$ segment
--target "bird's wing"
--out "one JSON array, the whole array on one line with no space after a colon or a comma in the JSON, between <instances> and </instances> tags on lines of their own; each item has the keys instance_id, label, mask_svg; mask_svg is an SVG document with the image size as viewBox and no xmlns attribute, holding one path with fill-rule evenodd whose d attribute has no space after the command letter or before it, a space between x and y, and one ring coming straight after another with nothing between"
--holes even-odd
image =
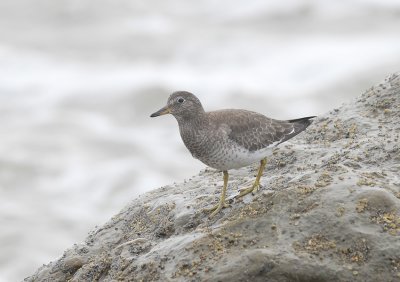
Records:
<instances>
[{"instance_id":1,"label":"bird's wing","mask_svg":"<svg viewBox=\"0 0 400 282\"><path fill-rule=\"evenodd\" d=\"M213 123L219 126L224 126L228 128L227 132L228 138L249 151L256 151L271 146L277 145L293 137L305 129L311 122L307 118L287 121L281 120L275 120L254 112L243 110L219 110L221 111L210 112L208 113Z\"/></svg>"}]
</instances>

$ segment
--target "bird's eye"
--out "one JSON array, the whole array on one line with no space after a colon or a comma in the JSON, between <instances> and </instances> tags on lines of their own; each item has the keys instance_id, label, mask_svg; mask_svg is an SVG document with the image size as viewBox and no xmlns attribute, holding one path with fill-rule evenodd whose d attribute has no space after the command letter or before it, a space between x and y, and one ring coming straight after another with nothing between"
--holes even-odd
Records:
<instances>
[{"instance_id":1,"label":"bird's eye","mask_svg":"<svg viewBox=\"0 0 400 282\"><path fill-rule=\"evenodd\" d=\"M178 101L178 103L183 103L184 102L184 98L180 98L176 101Z\"/></svg>"}]
</instances>

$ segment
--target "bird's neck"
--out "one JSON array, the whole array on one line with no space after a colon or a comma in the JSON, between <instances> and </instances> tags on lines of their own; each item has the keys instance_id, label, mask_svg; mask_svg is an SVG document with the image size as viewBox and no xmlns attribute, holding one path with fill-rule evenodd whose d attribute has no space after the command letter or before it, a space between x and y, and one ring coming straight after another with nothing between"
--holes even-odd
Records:
<instances>
[{"instance_id":1,"label":"bird's neck","mask_svg":"<svg viewBox=\"0 0 400 282\"><path fill-rule=\"evenodd\" d=\"M208 120L207 115L199 115L201 116L194 117L190 119L178 119L177 117L181 137L185 145L196 159L201 152L200 152L204 146L204 145L207 140L207 136L205 133L207 129L208 125Z\"/></svg>"},{"instance_id":2,"label":"bird's neck","mask_svg":"<svg viewBox=\"0 0 400 282\"><path fill-rule=\"evenodd\" d=\"M203 110L195 113L191 113L188 115L176 116L179 126L195 126L199 128L200 128L208 122L207 116L205 112Z\"/></svg>"}]
</instances>

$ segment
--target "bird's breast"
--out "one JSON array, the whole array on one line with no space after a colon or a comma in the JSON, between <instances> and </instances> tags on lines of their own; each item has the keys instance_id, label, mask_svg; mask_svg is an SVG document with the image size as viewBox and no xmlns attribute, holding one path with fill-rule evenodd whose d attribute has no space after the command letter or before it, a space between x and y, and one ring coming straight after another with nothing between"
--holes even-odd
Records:
<instances>
[{"instance_id":1,"label":"bird's breast","mask_svg":"<svg viewBox=\"0 0 400 282\"><path fill-rule=\"evenodd\" d=\"M194 158L198 159L208 166L220 170L226 170L243 167L258 161L265 157L267 152L263 150L262 152L252 152L242 147L228 138L228 132L226 128L222 127L214 130L204 129L195 129L191 127L180 127L180 131L183 142Z\"/></svg>"},{"instance_id":2,"label":"bird's breast","mask_svg":"<svg viewBox=\"0 0 400 282\"><path fill-rule=\"evenodd\" d=\"M212 144L215 143L213 136L209 134L206 130L191 128L190 127L182 128L180 126L180 131L181 137L185 145L194 157L201 160L205 156L209 155L212 148Z\"/></svg>"}]
</instances>

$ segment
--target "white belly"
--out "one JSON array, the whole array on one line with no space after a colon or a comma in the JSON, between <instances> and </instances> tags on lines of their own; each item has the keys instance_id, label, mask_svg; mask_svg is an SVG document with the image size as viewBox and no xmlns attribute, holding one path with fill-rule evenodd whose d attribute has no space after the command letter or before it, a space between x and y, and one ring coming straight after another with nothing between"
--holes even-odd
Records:
<instances>
[{"instance_id":1,"label":"white belly","mask_svg":"<svg viewBox=\"0 0 400 282\"><path fill-rule=\"evenodd\" d=\"M207 165L216 169L223 171L225 170L236 169L247 166L260 161L265 158L271 155L272 151L275 146L275 143L274 145L257 151L251 152L243 148L237 147L233 150L226 150L222 149L217 151L210 155L206 158L197 158L201 161Z\"/></svg>"}]
</instances>

